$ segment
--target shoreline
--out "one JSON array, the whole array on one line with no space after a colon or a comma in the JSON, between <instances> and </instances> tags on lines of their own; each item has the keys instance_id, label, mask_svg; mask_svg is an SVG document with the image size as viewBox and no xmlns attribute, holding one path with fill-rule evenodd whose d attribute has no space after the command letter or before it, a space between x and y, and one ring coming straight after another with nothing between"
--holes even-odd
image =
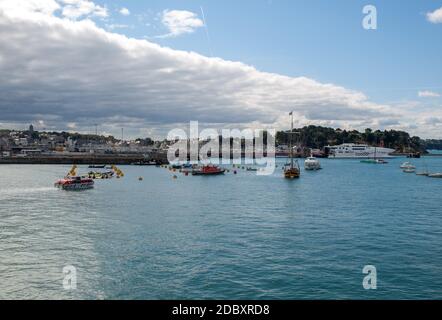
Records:
<instances>
[{"instance_id":1,"label":"shoreline","mask_svg":"<svg viewBox=\"0 0 442 320\"><path fill-rule=\"evenodd\" d=\"M141 162L145 162L147 160L155 162L159 165L168 164L166 157L157 155L149 157L149 160L143 155L104 155L96 156L98 155L91 156L79 155L77 156L73 155L65 156L43 156L21 157L0 157L0 165L16 164L25 164L30 165L34 164L53 165L70 165L74 164L83 165L128 165ZM422 156L423 158L428 157L442 157L442 154L427 154ZM395 157L404 157L405 155L396 154Z\"/></svg>"},{"instance_id":2,"label":"shoreline","mask_svg":"<svg viewBox=\"0 0 442 320\"><path fill-rule=\"evenodd\" d=\"M73 164L86 165L91 165L95 164L104 165L126 165L145 160L145 157L142 155L117 155L95 156L87 156L83 155L79 156L74 156L71 155L67 156L55 156L11 157L6 157L0 158L0 165L5 164L46 164L50 165L52 164L69 165Z\"/></svg>"}]
</instances>

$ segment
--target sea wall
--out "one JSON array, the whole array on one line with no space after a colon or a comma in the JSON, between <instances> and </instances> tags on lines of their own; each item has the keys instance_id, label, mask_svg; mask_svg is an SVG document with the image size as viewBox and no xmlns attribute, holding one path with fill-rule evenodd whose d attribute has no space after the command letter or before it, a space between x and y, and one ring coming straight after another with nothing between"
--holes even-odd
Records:
<instances>
[{"instance_id":1,"label":"sea wall","mask_svg":"<svg viewBox=\"0 0 442 320\"><path fill-rule=\"evenodd\" d=\"M109 165L113 164L118 165L125 165L146 160L145 156L141 154L129 154L107 155L74 155L62 155L48 156L38 155L23 157L0 157L0 164L53 164L100 164ZM166 163L167 157L162 154L152 154L147 157L150 160L158 161L159 164Z\"/></svg>"}]
</instances>

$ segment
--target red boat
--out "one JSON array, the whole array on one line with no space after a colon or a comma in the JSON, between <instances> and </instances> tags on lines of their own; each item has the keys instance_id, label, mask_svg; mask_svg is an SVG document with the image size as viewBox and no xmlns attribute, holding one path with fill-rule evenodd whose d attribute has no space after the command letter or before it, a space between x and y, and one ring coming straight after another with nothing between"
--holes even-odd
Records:
<instances>
[{"instance_id":1,"label":"red boat","mask_svg":"<svg viewBox=\"0 0 442 320\"><path fill-rule=\"evenodd\" d=\"M94 187L94 180L88 177L82 177L77 175L77 166L73 165L66 177L55 182L54 186L60 188L64 190L81 190L90 189Z\"/></svg>"},{"instance_id":2,"label":"red boat","mask_svg":"<svg viewBox=\"0 0 442 320\"><path fill-rule=\"evenodd\" d=\"M206 165L208 166L204 166L199 169L193 170L192 175L219 175L224 174L226 170L213 165Z\"/></svg>"},{"instance_id":3,"label":"red boat","mask_svg":"<svg viewBox=\"0 0 442 320\"><path fill-rule=\"evenodd\" d=\"M76 176L74 177L67 177L63 179L59 180L55 183L55 186L64 190L81 190L90 189L94 187L94 180L90 178Z\"/></svg>"}]
</instances>

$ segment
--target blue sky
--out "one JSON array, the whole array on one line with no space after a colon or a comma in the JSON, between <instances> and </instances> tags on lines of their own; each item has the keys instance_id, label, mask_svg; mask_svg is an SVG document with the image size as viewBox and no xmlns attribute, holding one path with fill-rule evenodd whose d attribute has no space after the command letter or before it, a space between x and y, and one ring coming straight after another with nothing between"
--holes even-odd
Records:
<instances>
[{"instance_id":1,"label":"blue sky","mask_svg":"<svg viewBox=\"0 0 442 320\"><path fill-rule=\"evenodd\" d=\"M132 37L141 38L145 37L162 45L177 49L195 51L204 55L214 55L228 60L239 61L255 66L258 70L293 76L306 76L322 82L329 82L362 91L378 102L394 102L407 99L416 99L418 90L429 90L442 91L442 24L432 24L427 21L425 14L442 6L442 0L407 1L392 0L384 1L349 1L343 0L331 1L283 0L163 1L95 1L116 11L122 7L129 8L130 16L112 15L113 23L130 25L132 27L113 30ZM167 32L157 16L165 9L189 10L201 16L201 6L205 14L210 36L210 45L203 27L193 33L171 38L159 39L154 37ZM378 29L369 31L362 28L361 23L363 17L362 8L368 4L376 5L378 15Z\"/></svg>"},{"instance_id":2,"label":"blue sky","mask_svg":"<svg viewBox=\"0 0 442 320\"><path fill-rule=\"evenodd\" d=\"M160 0L141 1L129 0L0 0L0 128L23 128L33 123L36 128L88 132L99 122L101 133L118 135L122 126L129 137L147 136L164 137L170 129L185 127L191 121L199 121L203 127L247 127L284 129L287 124L287 113L294 111L296 126L317 125L363 130L367 128L404 130L423 137L442 137L442 0L386 0L380 1L338 0L334 1L318 0ZM377 10L377 30L367 30L362 27L365 5L374 5Z\"/></svg>"}]
</instances>

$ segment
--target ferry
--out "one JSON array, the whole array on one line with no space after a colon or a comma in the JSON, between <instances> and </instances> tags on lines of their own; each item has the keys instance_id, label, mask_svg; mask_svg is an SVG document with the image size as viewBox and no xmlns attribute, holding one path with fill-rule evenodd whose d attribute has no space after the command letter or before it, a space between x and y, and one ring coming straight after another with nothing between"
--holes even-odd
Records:
<instances>
[{"instance_id":1,"label":"ferry","mask_svg":"<svg viewBox=\"0 0 442 320\"><path fill-rule=\"evenodd\" d=\"M335 146L328 146L325 148L329 150L329 158L365 158L363 159L370 158L392 158L392 153L396 150L382 147L374 147L366 145L360 144L342 144Z\"/></svg>"}]
</instances>

